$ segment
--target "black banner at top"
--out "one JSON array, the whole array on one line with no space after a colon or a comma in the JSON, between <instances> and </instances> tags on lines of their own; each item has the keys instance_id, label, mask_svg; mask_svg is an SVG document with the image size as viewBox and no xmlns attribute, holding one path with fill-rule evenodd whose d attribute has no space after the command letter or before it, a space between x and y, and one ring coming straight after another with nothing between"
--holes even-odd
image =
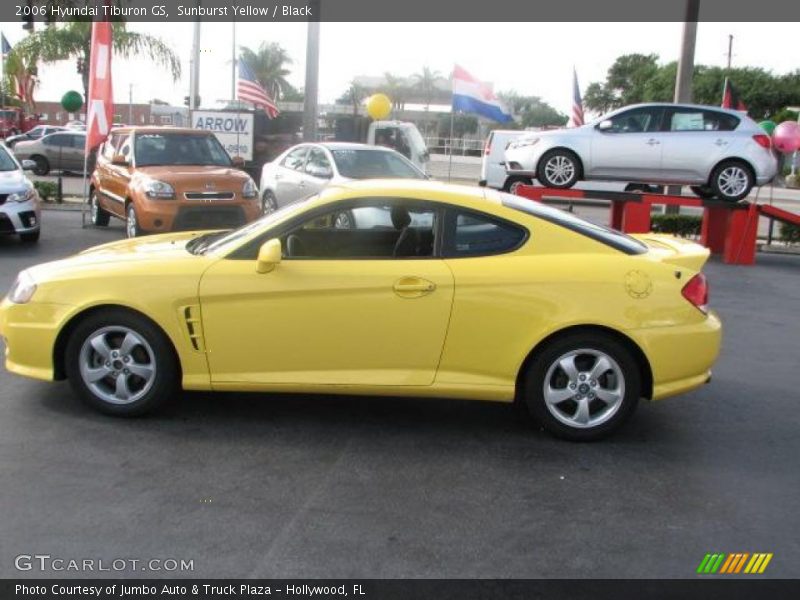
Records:
<instances>
[{"instance_id":1,"label":"black banner at top","mask_svg":"<svg viewBox=\"0 0 800 600\"><path fill-rule=\"evenodd\" d=\"M162 22L213 21L295 22L300 21L359 22L604 22L633 22L686 21L687 4L695 0L603 0L567 2L547 0L243 0L75 0L68 2L41 0L4 0L0 5L0 21L10 22L31 19L35 22L53 22L92 19ZM800 21L800 3L783 0L761 0L754 2L739 0L699 0L698 21L750 22L755 21Z\"/></svg>"}]
</instances>

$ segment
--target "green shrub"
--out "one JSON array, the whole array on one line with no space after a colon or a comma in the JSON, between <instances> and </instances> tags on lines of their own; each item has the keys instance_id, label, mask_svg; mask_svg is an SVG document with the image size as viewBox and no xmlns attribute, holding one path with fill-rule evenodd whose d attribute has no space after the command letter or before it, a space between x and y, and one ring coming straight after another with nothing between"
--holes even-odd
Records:
<instances>
[{"instance_id":1,"label":"green shrub","mask_svg":"<svg viewBox=\"0 0 800 600\"><path fill-rule=\"evenodd\" d=\"M35 181L34 186L43 202L50 202L56 199L57 191L57 184L53 182L43 181Z\"/></svg>"},{"instance_id":2,"label":"green shrub","mask_svg":"<svg viewBox=\"0 0 800 600\"><path fill-rule=\"evenodd\" d=\"M696 236L700 235L702 221L702 217L698 216L678 214L661 214L659 215L653 215L651 219L651 227L654 232L672 234L683 237Z\"/></svg>"},{"instance_id":3,"label":"green shrub","mask_svg":"<svg viewBox=\"0 0 800 600\"><path fill-rule=\"evenodd\" d=\"M793 244L800 243L800 226L792 224L786 223L781 223L780 230L780 236L781 240L787 243Z\"/></svg>"}]
</instances>

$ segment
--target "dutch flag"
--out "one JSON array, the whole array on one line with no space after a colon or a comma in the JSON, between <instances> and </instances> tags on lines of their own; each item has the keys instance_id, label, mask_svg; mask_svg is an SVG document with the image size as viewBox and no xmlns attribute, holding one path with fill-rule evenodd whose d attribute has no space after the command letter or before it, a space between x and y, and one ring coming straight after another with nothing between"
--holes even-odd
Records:
<instances>
[{"instance_id":1,"label":"dutch flag","mask_svg":"<svg viewBox=\"0 0 800 600\"><path fill-rule=\"evenodd\" d=\"M512 116L494 94L490 86L478 80L456 64L452 75L453 88L452 111L457 112L473 113L498 122L508 122L513 120Z\"/></svg>"}]
</instances>

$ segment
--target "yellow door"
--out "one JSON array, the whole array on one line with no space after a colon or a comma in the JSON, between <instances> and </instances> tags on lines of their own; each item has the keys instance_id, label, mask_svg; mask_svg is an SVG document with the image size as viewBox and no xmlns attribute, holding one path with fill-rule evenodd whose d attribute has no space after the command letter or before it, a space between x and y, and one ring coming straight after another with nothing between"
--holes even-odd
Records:
<instances>
[{"instance_id":1,"label":"yellow door","mask_svg":"<svg viewBox=\"0 0 800 600\"><path fill-rule=\"evenodd\" d=\"M203 328L213 382L286 383L357 385L428 385L432 383L438 366L447 329L453 296L453 278L449 269L441 259L386 259L285 260L269 273L257 274L255 261L224 259L214 264L203 276L200 287Z\"/></svg>"}]
</instances>

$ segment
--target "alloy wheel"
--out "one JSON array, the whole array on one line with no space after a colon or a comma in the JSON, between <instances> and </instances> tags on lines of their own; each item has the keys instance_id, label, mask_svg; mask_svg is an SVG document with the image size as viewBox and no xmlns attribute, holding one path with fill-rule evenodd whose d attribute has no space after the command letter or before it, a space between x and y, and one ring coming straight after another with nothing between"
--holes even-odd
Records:
<instances>
[{"instance_id":1,"label":"alloy wheel","mask_svg":"<svg viewBox=\"0 0 800 600\"><path fill-rule=\"evenodd\" d=\"M138 228L138 224L135 209L131 204L128 209L127 213L126 228L127 238L134 238L137 236Z\"/></svg>"},{"instance_id":2,"label":"alloy wheel","mask_svg":"<svg viewBox=\"0 0 800 600\"><path fill-rule=\"evenodd\" d=\"M735 197L741 194L746 190L749 183L749 176L742 167L735 165L731 165L722 170L719 174L717 180L719 189L726 197Z\"/></svg>"},{"instance_id":3,"label":"alloy wheel","mask_svg":"<svg viewBox=\"0 0 800 600\"><path fill-rule=\"evenodd\" d=\"M567 157L562 155L554 155L546 163L544 168L546 177L549 182L556 185L564 185L571 181L575 174L575 166L574 161Z\"/></svg>"}]
</instances>

